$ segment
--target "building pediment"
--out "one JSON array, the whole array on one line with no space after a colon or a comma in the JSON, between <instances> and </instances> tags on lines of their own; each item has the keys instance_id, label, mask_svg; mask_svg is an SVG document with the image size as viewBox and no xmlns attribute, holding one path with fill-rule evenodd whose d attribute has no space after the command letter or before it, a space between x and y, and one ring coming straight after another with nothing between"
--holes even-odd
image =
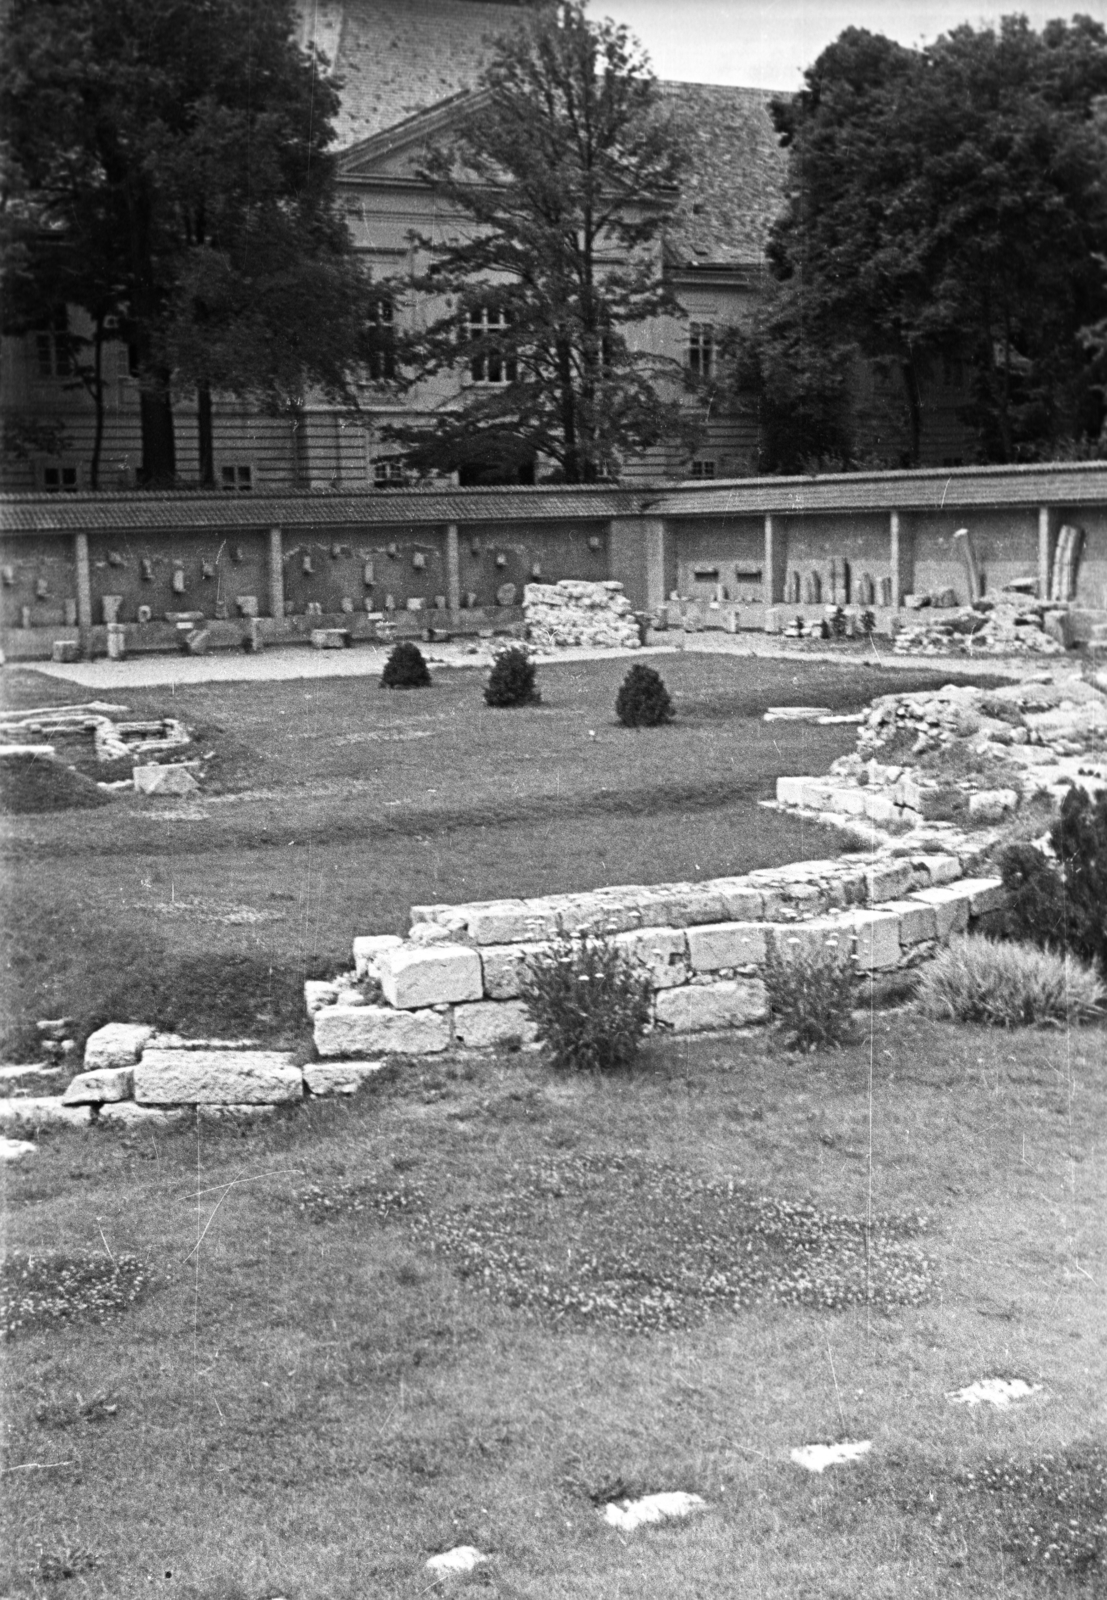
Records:
<instances>
[{"instance_id":1,"label":"building pediment","mask_svg":"<svg viewBox=\"0 0 1107 1600\"><path fill-rule=\"evenodd\" d=\"M484 103L486 96L484 92L462 91L443 102L416 113L395 126L384 129L344 151L339 158L338 177L340 182L374 181L417 182L433 147L447 145L462 130L467 119Z\"/></svg>"}]
</instances>

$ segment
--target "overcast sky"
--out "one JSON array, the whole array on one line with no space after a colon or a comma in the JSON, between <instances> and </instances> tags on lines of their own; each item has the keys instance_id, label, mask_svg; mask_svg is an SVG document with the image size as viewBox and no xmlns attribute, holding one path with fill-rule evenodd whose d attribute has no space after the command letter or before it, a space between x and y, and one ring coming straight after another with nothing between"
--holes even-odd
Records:
<instances>
[{"instance_id":1,"label":"overcast sky","mask_svg":"<svg viewBox=\"0 0 1107 1600\"><path fill-rule=\"evenodd\" d=\"M1107 21L1107 0L1076 0L1075 4L1010 1L993 5L987 0L590 0L592 17L610 16L627 24L647 48L658 77L786 90L799 89L804 69L848 26L864 27L912 46L930 40L960 24L981 25L1012 13L1024 13L1036 29L1049 19L1081 13Z\"/></svg>"}]
</instances>

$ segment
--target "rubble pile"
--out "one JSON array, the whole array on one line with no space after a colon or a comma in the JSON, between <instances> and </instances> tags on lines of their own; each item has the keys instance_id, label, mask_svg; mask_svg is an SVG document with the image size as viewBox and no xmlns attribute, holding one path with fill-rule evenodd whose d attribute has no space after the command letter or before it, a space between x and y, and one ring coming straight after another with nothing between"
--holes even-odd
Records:
<instances>
[{"instance_id":1,"label":"rubble pile","mask_svg":"<svg viewBox=\"0 0 1107 1600\"><path fill-rule=\"evenodd\" d=\"M641 642L639 627L621 583L616 581L592 582L581 580L564 580L554 585L535 583L527 584L524 591L524 612L528 638L537 650L545 651L572 646L611 648L638 648Z\"/></svg>"},{"instance_id":2,"label":"rubble pile","mask_svg":"<svg viewBox=\"0 0 1107 1600\"><path fill-rule=\"evenodd\" d=\"M926 655L1034 654L1049 655L1061 653L1064 647L1056 632L1047 631L1046 614L1057 614L1060 608L1054 603L1048 605L1024 595L1005 592L977 600L971 605L938 615L931 611L924 617L920 610L918 621L902 626L896 634L893 647L897 654Z\"/></svg>"}]
</instances>

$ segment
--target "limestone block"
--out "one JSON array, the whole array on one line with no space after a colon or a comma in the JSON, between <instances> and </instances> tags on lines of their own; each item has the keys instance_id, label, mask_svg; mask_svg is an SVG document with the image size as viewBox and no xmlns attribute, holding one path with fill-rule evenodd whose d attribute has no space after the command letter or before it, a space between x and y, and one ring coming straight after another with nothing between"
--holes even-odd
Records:
<instances>
[{"instance_id":1,"label":"limestone block","mask_svg":"<svg viewBox=\"0 0 1107 1600\"><path fill-rule=\"evenodd\" d=\"M954 934L967 928L969 915L971 895L964 893L961 883L937 886L913 892L908 898L931 906L935 913L938 938L945 942Z\"/></svg>"},{"instance_id":2,"label":"limestone block","mask_svg":"<svg viewBox=\"0 0 1107 1600\"><path fill-rule=\"evenodd\" d=\"M914 875L910 862L902 859L875 862L867 871L867 890L870 903L876 905L888 900L901 898L914 887Z\"/></svg>"},{"instance_id":3,"label":"limestone block","mask_svg":"<svg viewBox=\"0 0 1107 1600\"><path fill-rule=\"evenodd\" d=\"M597 891L594 897L596 903L599 926L608 932L617 934L638 929L642 924L642 914L640 902L643 889L628 886L621 889Z\"/></svg>"},{"instance_id":4,"label":"limestone block","mask_svg":"<svg viewBox=\"0 0 1107 1600\"><path fill-rule=\"evenodd\" d=\"M687 935L689 955L693 969L697 972L708 972L754 964L759 965L764 962L766 951L765 925L758 922L750 923L728 922L689 928Z\"/></svg>"},{"instance_id":5,"label":"limestone block","mask_svg":"<svg viewBox=\"0 0 1107 1600\"><path fill-rule=\"evenodd\" d=\"M608 930L609 921L603 900L599 895L582 894L575 896L558 897L558 919L561 932L570 936L584 932L599 932Z\"/></svg>"},{"instance_id":6,"label":"limestone block","mask_svg":"<svg viewBox=\"0 0 1107 1600\"><path fill-rule=\"evenodd\" d=\"M936 940L938 936L937 918L933 907L919 902L906 899L885 904L881 910L895 912L899 919L899 934L901 947L908 948L920 943Z\"/></svg>"},{"instance_id":7,"label":"limestone block","mask_svg":"<svg viewBox=\"0 0 1107 1600\"><path fill-rule=\"evenodd\" d=\"M141 1104L257 1104L299 1100L303 1093L303 1074L290 1055L276 1051L186 1050L147 1048L134 1071L134 1098Z\"/></svg>"},{"instance_id":8,"label":"limestone block","mask_svg":"<svg viewBox=\"0 0 1107 1600\"><path fill-rule=\"evenodd\" d=\"M520 993L528 959L547 951L550 947L542 942L528 942L514 945L482 947L480 953L483 975L483 992L488 999L501 1000L516 999Z\"/></svg>"},{"instance_id":9,"label":"limestone block","mask_svg":"<svg viewBox=\"0 0 1107 1600\"><path fill-rule=\"evenodd\" d=\"M317 1051L324 1059L346 1058L360 1059L387 1054L430 1054L444 1051L450 1043L451 1031L449 1017L435 1010L395 1011L391 1007L367 1006L352 1008L337 1006L325 1008L315 1015L314 1038Z\"/></svg>"},{"instance_id":10,"label":"limestone block","mask_svg":"<svg viewBox=\"0 0 1107 1600\"><path fill-rule=\"evenodd\" d=\"M62 1104L68 1106L100 1104L109 1101L120 1101L132 1098L134 1067L107 1068L81 1073L72 1080L62 1098Z\"/></svg>"},{"instance_id":11,"label":"limestone block","mask_svg":"<svg viewBox=\"0 0 1107 1600\"><path fill-rule=\"evenodd\" d=\"M200 787L192 773L180 765L157 765L134 766L133 773L134 788L137 792L152 795L182 796L197 792Z\"/></svg>"},{"instance_id":12,"label":"limestone block","mask_svg":"<svg viewBox=\"0 0 1107 1600\"><path fill-rule=\"evenodd\" d=\"M139 1124L159 1126L168 1126L180 1122L190 1113L184 1108L167 1108L139 1105L134 1100L128 1100L106 1103L100 1108L99 1121L129 1125Z\"/></svg>"},{"instance_id":13,"label":"limestone block","mask_svg":"<svg viewBox=\"0 0 1107 1600\"><path fill-rule=\"evenodd\" d=\"M776 779L776 798L779 804L802 806L806 805L805 794L806 786L811 782L810 778L801 776L781 776Z\"/></svg>"},{"instance_id":14,"label":"limestone block","mask_svg":"<svg viewBox=\"0 0 1107 1600\"><path fill-rule=\"evenodd\" d=\"M893 787L892 798L900 805L907 806L916 811L921 809L922 801L922 792L916 780L905 773L896 782Z\"/></svg>"},{"instance_id":15,"label":"limestone block","mask_svg":"<svg viewBox=\"0 0 1107 1600\"><path fill-rule=\"evenodd\" d=\"M959 879L961 875L960 863L956 856L924 854L911 858L912 865L917 871L921 870L929 877L930 885L943 885L951 883Z\"/></svg>"},{"instance_id":16,"label":"limestone block","mask_svg":"<svg viewBox=\"0 0 1107 1600\"><path fill-rule=\"evenodd\" d=\"M313 649L320 650L343 649L351 643L349 630L337 628L324 628L322 629L312 629L310 633L310 642Z\"/></svg>"},{"instance_id":17,"label":"limestone block","mask_svg":"<svg viewBox=\"0 0 1107 1600\"><path fill-rule=\"evenodd\" d=\"M1001 821L1004 817L1018 808L1019 798L1017 791L1009 788L992 789L970 794L968 805L968 814L979 822L992 823Z\"/></svg>"},{"instance_id":18,"label":"limestone block","mask_svg":"<svg viewBox=\"0 0 1107 1600\"><path fill-rule=\"evenodd\" d=\"M133 1066L140 1056L144 1047L155 1031L153 1027L145 1024L109 1023L92 1033L87 1040L84 1055L84 1068L86 1072L102 1069Z\"/></svg>"},{"instance_id":19,"label":"limestone block","mask_svg":"<svg viewBox=\"0 0 1107 1600\"><path fill-rule=\"evenodd\" d=\"M481 999L483 994L481 961L476 951L467 946L452 944L438 944L423 948L406 946L382 952L377 959L377 971L386 1002L397 1009L414 1010L445 1003L458 1003Z\"/></svg>"},{"instance_id":20,"label":"limestone block","mask_svg":"<svg viewBox=\"0 0 1107 1600\"><path fill-rule=\"evenodd\" d=\"M315 1097L335 1095L352 1095L366 1082L383 1069L384 1061L347 1061L339 1063L312 1063L303 1067L303 1079L306 1091Z\"/></svg>"},{"instance_id":21,"label":"limestone block","mask_svg":"<svg viewBox=\"0 0 1107 1600\"><path fill-rule=\"evenodd\" d=\"M647 890L641 901L643 927L661 926L682 927L719 922L725 919L726 911L723 896L708 882L701 886L692 884L680 884L656 886Z\"/></svg>"},{"instance_id":22,"label":"limestone block","mask_svg":"<svg viewBox=\"0 0 1107 1600\"><path fill-rule=\"evenodd\" d=\"M992 878L967 878L960 881L958 887L969 896L969 910L972 917L982 916L994 911L1003 909L1006 903L1006 899L1001 880Z\"/></svg>"},{"instance_id":23,"label":"limestone block","mask_svg":"<svg viewBox=\"0 0 1107 1600\"><path fill-rule=\"evenodd\" d=\"M404 942L398 935L385 935L359 936L353 940L352 951L357 978L362 978L375 971L376 960L382 952L400 947Z\"/></svg>"},{"instance_id":24,"label":"limestone block","mask_svg":"<svg viewBox=\"0 0 1107 1600\"><path fill-rule=\"evenodd\" d=\"M478 945L493 945L520 942L534 936L527 904L522 898L478 904L467 908L467 930L469 938Z\"/></svg>"},{"instance_id":25,"label":"limestone block","mask_svg":"<svg viewBox=\"0 0 1107 1600\"><path fill-rule=\"evenodd\" d=\"M863 792L865 796L865 815L873 822L879 825L887 825L900 820L902 808L886 795L868 790Z\"/></svg>"},{"instance_id":26,"label":"limestone block","mask_svg":"<svg viewBox=\"0 0 1107 1600\"><path fill-rule=\"evenodd\" d=\"M763 894L744 878L714 880L712 886L719 894L723 902L726 921L745 922L762 920L763 912Z\"/></svg>"},{"instance_id":27,"label":"limestone block","mask_svg":"<svg viewBox=\"0 0 1107 1600\"><path fill-rule=\"evenodd\" d=\"M687 956L687 938L684 930L671 928L649 928L621 932L615 935L615 944L633 959L648 968L652 988L656 990L673 987L685 983L688 977Z\"/></svg>"},{"instance_id":28,"label":"limestone block","mask_svg":"<svg viewBox=\"0 0 1107 1600\"><path fill-rule=\"evenodd\" d=\"M333 983L316 980L307 980L304 984L304 995L306 1012L310 1016L314 1016L316 1012L324 1006L336 1003L339 991Z\"/></svg>"},{"instance_id":29,"label":"limestone block","mask_svg":"<svg viewBox=\"0 0 1107 1600\"><path fill-rule=\"evenodd\" d=\"M408 941L410 945L421 947L443 943L458 943L465 930L462 923L455 929L447 928L438 923L424 923L416 923L409 932Z\"/></svg>"},{"instance_id":30,"label":"limestone block","mask_svg":"<svg viewBox=\"0 0 1107 1600\"><path fill-rule=\"evenodd\" d=\"M852 953L854 938L852 928L844 925L841 913L792 923L765 923L762 928L766 949L771 934L779 954L784 957L816 954L829 949L844 954Z\"/></svg>"},{"instance_id":31,"label":"limestone block","mask_svg":"<svg viewBox=\"0 0 1107 1600\"><path fill-rule=\"evenodd\" d=\"M537 1038L537 1029L521 1001L478 1001L457 1006L454 1011L454 1027L455 1039L458 1044L470 1048L490 1047L516 1041L529 1044Z\"/></svg>"},{"instance_id":32,"label":"limestone block","mask_svg":"<svg viewBox=\"0 0 1107 1600\"><path fill-rule=\"evenodd\" d=\"M758 979L726 981L704 986L690 985L663 991L657 996L656 1015L658 1023L679 1032L685 1032L733 1028L765 1020L769 1011L764 984Z\"/></svg>"},{"instance_id":33,"label":"limestone block","mask_svg":"<svg viewBox=\"0 0 1107 1600\"><path fill-rule=\"evenodd\" d=\"M859 967L865 971L886 969L898 965L901 955L899 918L896 913L882 910L854 910L840 914L839 925L851 933L855 941L855 959Z\"/></svg>"},{"instance_id":34,"label":"limestone block","mask_svg":"<svg viewBox=\"0 0 1107 1600\"><path fill-rule=\"evenodd\" d=\"M868 815L868 806L872 799L867 789L848 787L842 787L827 791L825 803L827 809L846 815L863 816Z\"/></svg>"},{"instance_id":35,"label":"limestone block","mask_svg":"<svg viewBox=\"0 0 1107 1600\"><path fill-rule=\"evenodd\" d=\"M83 1106L64 1106L60 1096L0 1098L0 1128L14 1128L59 1125L87 1125L90 1119L90 1112Z\"/></svg>"}]
</instances>

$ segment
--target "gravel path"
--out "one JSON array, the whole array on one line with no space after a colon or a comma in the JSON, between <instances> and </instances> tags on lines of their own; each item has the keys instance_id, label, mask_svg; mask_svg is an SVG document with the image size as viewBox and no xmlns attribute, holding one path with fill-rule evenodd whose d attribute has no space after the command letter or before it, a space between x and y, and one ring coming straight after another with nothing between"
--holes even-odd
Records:
<instances>
[{"instance_id":1,"label":"gravel path","mask_svg":"<svg viewBox=\"0 0 1107 1600\"><path fill-rule=\"evenodd\" d=\"M379 675L391 646L359 643L346 650L317 651L302 645L269 648L256 656L227 651L201 657L166 654L135 656L118 663L106 659L63 665L47 662L11 662L9 666L37 671L91 690L105 691L214 682L300 680ZM654 657L687 652L787 658L856 670L866 662L892 669L949 671L967 675L1024 677L1069 666L1063 659L1026 657L967 659L958 657L910 656L894 655L885 641L875 641L865 654L797 648L779 637L751 632L735 635L713 632L674 636L679 643L650 645L640 650L568 648L538 659L542 662ZM477 645L458 643L438 644L421 647L431 667L487 667L491 659L490 641Z\"/></svg>"}]
</instances>

